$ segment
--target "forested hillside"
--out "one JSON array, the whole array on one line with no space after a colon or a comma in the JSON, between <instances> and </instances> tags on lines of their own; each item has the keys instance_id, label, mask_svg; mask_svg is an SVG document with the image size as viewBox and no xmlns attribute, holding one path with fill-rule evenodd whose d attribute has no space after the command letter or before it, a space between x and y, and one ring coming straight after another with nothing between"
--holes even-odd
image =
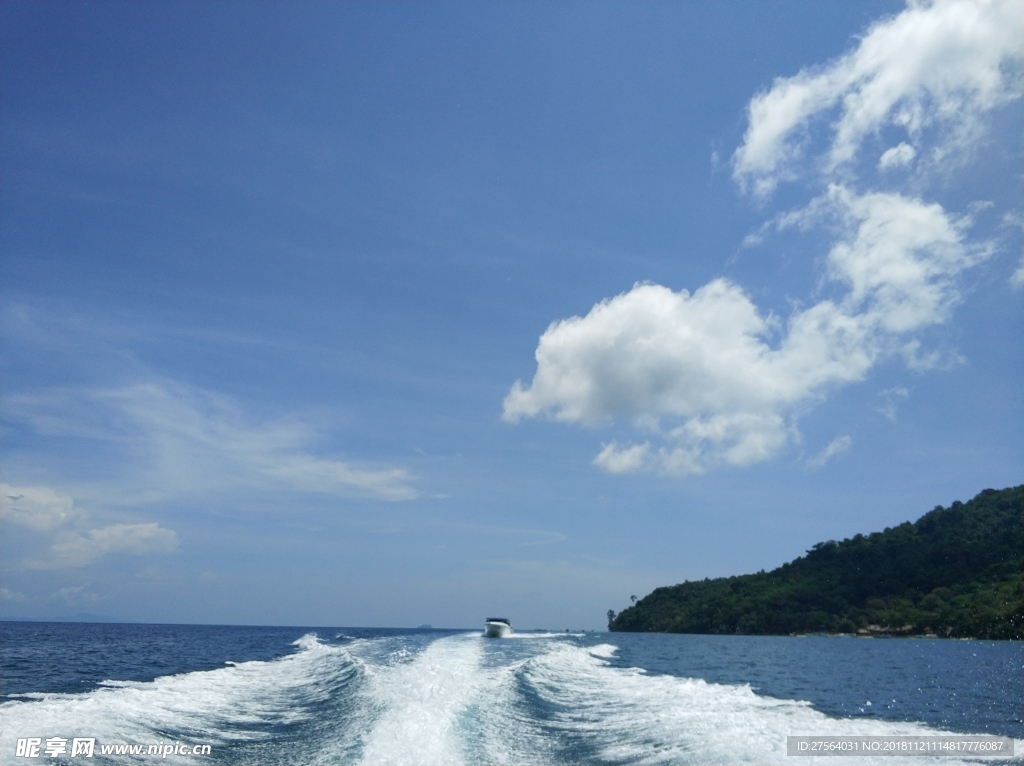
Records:
<instances>
[{"instance_id":1,"label":"forested hillside","mask_svg":"<svg viewBox=\"0 0 1024 766\"><path fill-rule=\"evenodd\" d=\"M1024 485L1002 490L985 490L967 503L955 502L948 508L938 507L918 519L880 532L816 544L806 555L769 572L689 582L657 589L609 621L610 630L697 633L782 634L814 632L837 632L876 635L934 635L949 637L1024 639Z\"/></svg>"}]
</instances>

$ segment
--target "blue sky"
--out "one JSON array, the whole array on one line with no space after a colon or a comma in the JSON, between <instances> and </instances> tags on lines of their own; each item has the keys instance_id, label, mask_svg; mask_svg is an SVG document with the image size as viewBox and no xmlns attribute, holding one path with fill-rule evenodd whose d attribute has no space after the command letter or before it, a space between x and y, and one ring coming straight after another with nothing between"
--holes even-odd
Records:
<instances>
[{"instance_id":1,"label":"blue sky","mask_svg":"<svg viewBox=\"0 0 1024 766\"><path fill-rule=\"evenodd\" d=\"M2 300L0 613L13 617L93 612L141 621L263 624L476 626L487 613L505 613L520 627L602 628L605 613L660 585L776 567L819 541L882 529L983 490L1021 483L1024 301L1020 3L792 2L778 3L5 3L0 6L0 296Z\"/></svg>"}]
</instances>

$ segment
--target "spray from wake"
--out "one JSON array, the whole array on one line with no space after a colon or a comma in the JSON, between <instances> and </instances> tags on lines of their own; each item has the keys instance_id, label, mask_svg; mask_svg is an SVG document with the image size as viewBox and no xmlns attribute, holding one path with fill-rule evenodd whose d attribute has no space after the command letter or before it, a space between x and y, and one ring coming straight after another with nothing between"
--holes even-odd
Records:
<instances>
[{"instance_id":1,"label":"spray from wake","mask_svg":"<svg viewBox=\"0 0 1024 766\"><path fill-rule=\"evenodd\" d=\"M537 699L538 723L559 743L562 762L653 764L793 764L786 754L787 735L888 736L918 736L952 734L914 723L897 723L866 719L835 719L813 709L808 702L759 696L748 686L711 684L703 680L651 675L636 668L614 668L606 661L617 649L607 644L585 649L564 644L525 663L520 673L525 693ZM937 763L949 765L971 762L947 757L871 758L843 757L843 766L877 763L892 765Z\"/></svg>"},{"instance_id":2,"label":"spray from wake","mask_svg":"<svg viewBox=\"0 0 1024 766\"><path fill-rule=\"evenodd\" d=\"M19 736L95 737L105 743L181 740L214 744L213 753L195 763L451 766L498 764L794 764L786 754L786 735L909 736L948 734L920 724L832 718L813 709L809 703L758 695L748 686L719 684L613 666L614 646L582 646L577 638L554 633L536 641L489 640L476 633L441 637L417 635L348 639L344 645L323 643L310 634L296 641L297 652L270 662L253 661L142 682L106 682L102 688L83 694L32 694L0 705L0 760L7 761ZM966 762L952 758L845 758L842 766L868 763L954 766Z\"/></svg>"},{"instance_id":3,"label":"spray from wake","mask_svg":"<svg viewBox=\"0 0 1024 766\"><path fill-rule=\"evenodd\" d=\"M152 743L165 740L211 743L215 751L270 739L318 718L324 706L344 695L344 690L357 685L362 674L360 663L344 648L322 644L310 634L294 642L300 651L275 660L228 663L221 669L160 677L150 682L105 681L99 689L82 694L24 694L17 700L0 704L0 755L14 754L17 738L29 736L94 737L101 743Z\"/></svg>"},{"instance_id":4,"label":"spray from wake","mask_svg":"<svg viewBox=\"0 0 1024 766\"><path fill-rule=\"evenodd\" d=\"M437 640L408 664L369 668L367 676L369 694L382 712L366 739L361 762L367 764L418 764L440 766L463 763L461 727L465 712L477 702L485 682L480 666L481 648L479 640L461 637Z\"/></svg>"}]
</instances>

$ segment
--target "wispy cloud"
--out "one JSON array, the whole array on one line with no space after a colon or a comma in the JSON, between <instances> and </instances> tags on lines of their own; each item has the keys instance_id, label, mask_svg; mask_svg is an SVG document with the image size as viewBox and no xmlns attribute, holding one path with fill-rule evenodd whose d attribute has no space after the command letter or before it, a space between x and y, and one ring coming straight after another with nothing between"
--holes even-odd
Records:
<instances>
[{"instance_id":1,"label":"wispy cloud","mask_svg":"<svg viewBox=\"0 0 1024 766\"><path fill-rule=\"evenodd\" d=\"M345 494L355 491L381 499L395 501L413 499L418 495L408 484L411 478L407 471L398 468L378 469L360 467L338 460L320 458L307 454L271 455L260 461L266 474L282 479L296 489L334 494L340 493Z\"/></svg>"},{"instance_id":2,"label":"wispy cloud","mask_svg":"<svg viewBox=\"0 0 1024 766\"><path fill-rule=\"evenodd\" d=\"M845 435L835 439L831 442L817 455L806 461L807 468L816 469L822 467L834 457L848 451L852 444L852 437Z\"/></svg>"},{"instance_id":3,"label":"wispy cloud","mask_svg":"<svg viewBox=\"0 0 1024 766\"><path fill-rule=\"evenodd\" d=\"M68 607L73 607L88 604L94 604L103 600L102 597L95 593L87 590L88 585L81 585L79 586L71 586L62 588L51 594L48 600L59 602Z\"/></svg>"},{"instance_id":4,"label":"wispy cloud","mask_svg":"<svg viewBox=\"0 0 1024 766\"><path fill-rule=\"evenodd\" d=\"M898 409L898 402L909 398L910 391L904 386L897 386L879 392L879 396L882 401L879 411L891 422L896 422Z\"/></svg>"},{"instance_id":5,"label":"wispy cloud","mask_svg":"<svg viewBox=\"0 0 1024 766\"><path fill-rule=\"evenodd\" d=\"M10 397L6 403L7 413L29 424L42 435L75 436L114 444L131 457L136 485L147 487L145 496L154 499L237 488L265 489L270 488L341 495L361 495L384 500L407 500L416 497L409 473L402 468L374 466L317 454L309 448L321 435L316 429L296 419L262 420L250 417L228 396L169 382L148 382L115 389L64 390Z\"/></svg>"},{"instance_id":6,"label":"wispy cloud","mask_svg":"<svg viewBox=\"0 0 1024 766\"><path fill-rule=\"evenodd\" d=\"M828 65L776 80L771 89L750 100L748 132L733 158L734 177L740 186L765 200L779 184L799 178L810 180L813 196L803 207L775 217L743 241L756 246L772 228L834 232L821 275L830 296L782 318L760 310L741 286L719 278L693 292L637 283L631 290L596 304L586 315L554 322L540 338L535 354L537 369L529 385L517 380L503 402L503 417L510 422L536 417L594 426L624 418L644 435L637 443L606 443L593 463L612 474L648 470L679 475L701 473L719 464L742 466L770 459L797 436L796 418L837 388L863 380L880 360L900 356L915 370L942 366L942 355L923 351L917 333L947 321L961 298L960 275L994 253L993 243L970 241L972 215L954 213L909 191L893 191L891 175L898 170L972 151L983 132L985 114L1021 94L1022 39L1019 34L1019 3L911 2L903 13L871 26L853 51ZM868 164L871 172L888 174L887 191L860 191L853 163L888 125L902 128L903 141L879 149ZM826 461L850 445L843 436L810 463ZM811 139L818 128L829 133L824 142Z\"/></svg>"},{"instance_id":7,"label":"wispy cloud","mask_svg":"<svg viewBox=\"0 0 1024 766\"><path fill-rule=\"evenodd\" d=\"M1002 222L1002 226L1012 227L1024 231L1024 213L1017 211L1005 213ZM1024 253L1022 253L1016 269L1011 276L1009 281L1011 286L1016 289L1024 288Z\"/></svg>"},{"instance_id":8,"label":"wispy cloud","mask_svg":"<svg viewBox=\"0 0 1024 766\"><path fill-rule=\"evenodd\" d=\"M1018 289L1024 288L1024 257L1023 255L1021 261L1017 268L1011 276L1011 284Z\"/></svg>"},{"instance_id":9,"label":"wispy cloud","mask_svg":"<svg viewBox=\"0 0 1024 766\"><path fill-rule=\"evenodd\" d=\"M884 148L878 166L883 169L909 166L925 147L924 159L931 162L946 161L956 153L970 151L982 130L984 114L1021 94L1020 67L1024 52L1020 30L1020 4L1012 1L939 0L935 2L911 2L904 12L871 26L851 52L825 66L802 71L795 76L777 79L770 89L750 101L747 136L733 157L734 176L741 186L765 197L780 183L818 171L830 176L849 163L888 127L901 129L906 138L895 147ZM827 133L825 152L808 162L807 154L816 150L815 129Z\"/></svg>"},{"instance_id":10,"label":"wispy cloud","mask_svg":"<svg viewBox=\"0 0 1024 766\"><path fill-rule=\"evenodd\" d=\"M440 525L449 528L461 530L485 536L503 538L508 546L523 547L543 546L561 542L567 539L565 534L551 530L520 528L497 525L489 525L446 522Z\"/></svg>"},{"instance_id":11,"label":"wispy cloud","mask_svg":"<svg viewBox=\"0 0 1024 766\"><path fill-rule=\"evenodd\" d=\"M0 601L17 602L22 602L26 600L26 597L22 593L10 590L0 586Z\"/></svg>"}]
</instances>

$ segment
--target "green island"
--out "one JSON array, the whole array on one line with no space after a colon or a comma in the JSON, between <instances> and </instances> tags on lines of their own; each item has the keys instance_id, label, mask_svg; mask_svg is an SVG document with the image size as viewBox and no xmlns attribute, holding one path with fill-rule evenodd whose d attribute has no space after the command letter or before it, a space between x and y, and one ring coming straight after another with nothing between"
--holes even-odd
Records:
<instances>
[{"instance_id":1,"label":"green island","mask_svg":"<svg viewBox=\"0 0 1024 766\"><path fill-rule=\"evenodd\" d=\"M865 636L928 636L1019 640L1024 638L1024 489L1023 485L1001 490L986 489L971 500L933 509L917 520L870 534L816 544L804 555L769 572L687 582L655 590L618 614L608 611L610 631L775 635L815 633L854 634Z\"/></svg>"}]
</instances>

